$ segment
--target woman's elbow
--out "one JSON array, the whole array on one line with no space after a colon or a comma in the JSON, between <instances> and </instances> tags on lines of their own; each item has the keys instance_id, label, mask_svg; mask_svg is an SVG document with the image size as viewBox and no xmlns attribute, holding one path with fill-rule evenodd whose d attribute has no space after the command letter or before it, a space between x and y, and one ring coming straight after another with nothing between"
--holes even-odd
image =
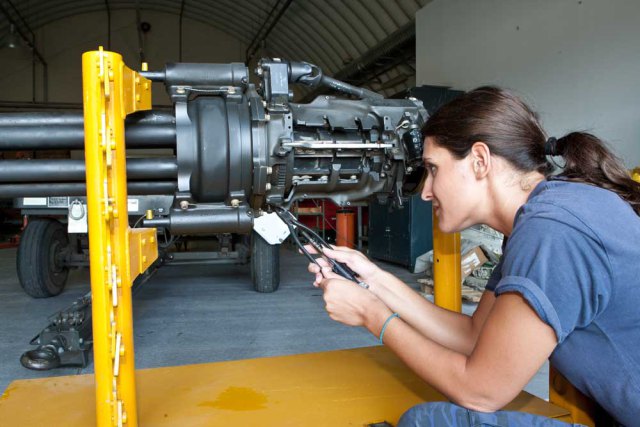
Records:
<instances>
[{"instance_id":1,"label":"woman's elbow","mask_svg":"<svg viewBox=\"0 0 640 427\"><path fill-rule=\"evenodd\" d=\"M463 393L459 396L453 397L451 399L454 403L465 408L473 411L489 413L498 411L505 407L509 403L517 396L517 392L514 396L511 392L504 393L496 392L490 393Z\"/></svg>"}]
</instances>

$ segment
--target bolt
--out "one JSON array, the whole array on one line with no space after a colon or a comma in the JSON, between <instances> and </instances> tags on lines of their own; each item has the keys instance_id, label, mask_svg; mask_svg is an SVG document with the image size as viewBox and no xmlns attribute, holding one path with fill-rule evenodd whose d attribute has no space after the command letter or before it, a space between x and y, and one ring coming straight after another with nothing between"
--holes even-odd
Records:
<instances>
[{"instance_id":1,"label":"bolt","mask_svg":"<svg viewBox=\"0 0 640 427\"><path fill-rule=\"evenodd\" d=\"M383 172L379 175L383 178L387 177L386 176L386 173Z\"/></svg>"},{"instance_id":2,"label":"bolt","mask_svg":"<svg viewBox=\"0 0 640 427\"><path fill-rule=\"evenodd\" d=\"M265 186L265 190L267 191L271 190L271 186L272 187L270 183L266 183Z\"/></svg>"},{"instance_id":3,"label":"bolt","mask_svg":"<svg viewBox=\"0 0 640 427\"><path fill-rule=\"evenodd\" d=\"M231 206L234 207L238 207L240 205L240 201L237 199L232 199L230 202Z\"/></svg>"},{"instance_id":4,"label":"bolt","mask_svg":"<svg viewBox=\"0 0 640 427\"><path fill-rule=\"evenodd\" d=\"M350 178L352 180L356 180L357 178L357 176L355 175L351 175Z\"/></svg>"},{"instance_id":5,"label":"bolt","mask_svg":"<svg viewBox=\"0 0 640 427\"><path fill-rule=\"evenodd\" d=\"M262 76L263 74L263 69L260 67L256 67L255 72L258 76Z\"/></svg>"},{"instance_id":6,"label":"bolt","mask_svg":"<svg viewBox=\"0 0 640 427\"><path fill-rule=\"evenodd\" d=\"M408 172L406 173L410 173L413 172L413 168L411 167L407 167L406 171Z\"/></svg>"},{"instance_id":7,"label":"bolt","mask_svg":"<svg viewBox=\"0 0 640 427\"><path fill-rule=\"evenodd\" d=\"M160 207L162 208L158 208L158 212L160 213L163 213L164 212L164 208Z\"/></svg>"},{"instance_id":8,"label":"bolt","mask_svg":"<svg viewBox=\"0 0 640 427\"><path fill-rule=\"evenodd\" d=\"M180 208L183 210L187 210L189 207L189 202L185 200L184 200L180 202Z\"/></svg>"},{"instance_id":9,"label":"bolt","mask_svg":"<svg viewBox=\"0 0 640 427\"><path fill-rule=\"evenodd\" d=\"M185 89L181 87L179 87L176 89L176 93L180 94L184 94L185 93Z\"/></svg>"},{"instance_id":10,"label":"bolt","mask_svg":"<svg viewBox=\"0 0 640 427\"><path fill-rule=\"evenodd\" d=\"M266 170L267 175L271 175L273 171L273 168L270 166L268 166Z\"/></svg>"},{"instance_id":11,"label":"bolt","mask_svg":"<svg viewBox=\"0 0 640 427\"><path fill-rule=\"evenodd\" d=\"M228 94L235 94L236 92L235 88L233 87L229 87L228 90Z\"/></svg>"}]
</instances>

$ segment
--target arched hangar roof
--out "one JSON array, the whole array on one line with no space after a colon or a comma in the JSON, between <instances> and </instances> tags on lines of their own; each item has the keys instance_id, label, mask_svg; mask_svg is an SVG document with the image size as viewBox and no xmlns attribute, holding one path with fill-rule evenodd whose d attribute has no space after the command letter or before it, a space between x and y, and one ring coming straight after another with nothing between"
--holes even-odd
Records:
<instances>
[{"instance_id":1,"label":"arched hangar roof","mask_svg":"<svg viewBox=\"0 0 640 427\"><path fill-rule=\"evenodd\" d=\"M6 34L12 20L24 33L76 14L105 11L105 16L113 10L134 9L143 15L146 10L174 14L210 25L249 45L247 56L266 53L294 60L305 60L320 66L326 74L357 85L366 86L387 96L392 96L415 84L415 13L431 0L45 0L1 0L0 7L1 14L0 34Z\"/></svg>"}]
</instances>

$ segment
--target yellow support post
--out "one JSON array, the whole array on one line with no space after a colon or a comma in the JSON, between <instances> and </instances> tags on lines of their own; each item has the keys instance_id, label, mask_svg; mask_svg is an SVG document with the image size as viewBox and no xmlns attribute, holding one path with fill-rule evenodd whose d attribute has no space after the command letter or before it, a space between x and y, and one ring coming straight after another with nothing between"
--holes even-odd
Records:
<instances>
[{"instance_id":1,"label":"yellow support post","mask_svg":"<svg viewBox=\"0 0 640 427\"><path fill-rule=\"evenodd\" d=\"M434 298L435 304L441 307L452 311L461 312L461 297L462 293L461 286L461 257L460 252L461 246L460 237L460 233L444 233L439 230L437 216L433 212L433 242Z\"/></svg>"},{"instance_id":2,"label":"yellow support post","mask_svg":"<svg viewBox=\"0 0 640 427\"><path fill-rule=\"evenodd\" d=\"M89 231L96 400L97 426L137 426L137 419L131 291L132 280L157 258L156 229L129 229L127 202L126 156L124 138L124 118L128 113L151 108L151 83L124 65L121 55L105 51L100 50L83 53L83 92L87 197L89 220Z\"/></svg>"}]
</instances>

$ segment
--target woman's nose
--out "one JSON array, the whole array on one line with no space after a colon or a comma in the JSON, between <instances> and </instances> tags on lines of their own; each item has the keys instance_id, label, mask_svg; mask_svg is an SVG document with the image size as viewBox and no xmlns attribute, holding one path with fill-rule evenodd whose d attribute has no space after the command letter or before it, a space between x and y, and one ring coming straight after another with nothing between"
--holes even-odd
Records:
<instances>
[{"instance_id":1,"label":"woman's nose","mask_svg":"<svg viewBox=\"0 0 640 427\"><path fill-rule=\"evenodd\" d=\"M430 201L433 199L432 186L432 181L430 177L426 177L421 194L421 196L422 200L426 201Z\"/></svg>"}]
</instances>

